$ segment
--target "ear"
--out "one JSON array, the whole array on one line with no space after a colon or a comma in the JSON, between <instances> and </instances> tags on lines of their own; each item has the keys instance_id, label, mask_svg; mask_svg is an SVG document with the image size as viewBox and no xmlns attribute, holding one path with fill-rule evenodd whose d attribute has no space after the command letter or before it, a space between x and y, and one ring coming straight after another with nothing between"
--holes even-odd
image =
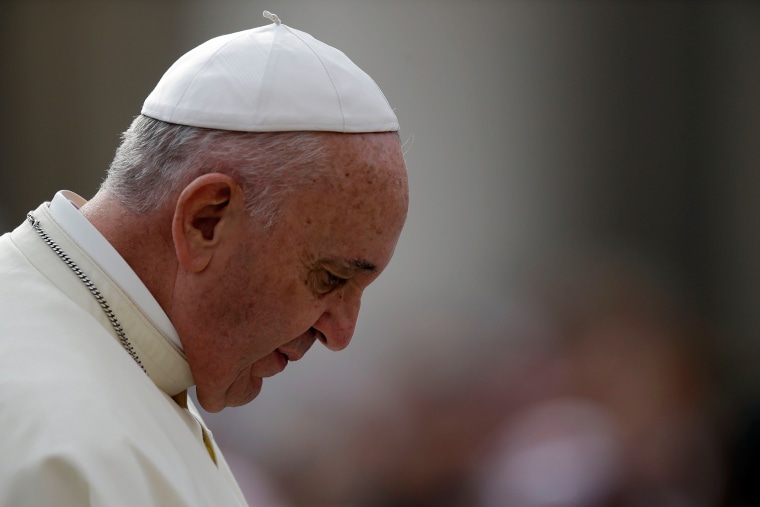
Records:
<instances>
[{"instance_id":1,"label":"ear","mask_svg":"<svg viewBox=\"0 0 760 507\"><path fill-rule=\"evenodd\" d=\"M244 200L242 190L235 180L227 175L219 173L209 173L196 178L183 189L176 203L172 223L172 235L178 261L188 272L202 272L209 264L220 245L226 245L225 241L236 238L244 213Z\"/></svg>"}]
</instances>

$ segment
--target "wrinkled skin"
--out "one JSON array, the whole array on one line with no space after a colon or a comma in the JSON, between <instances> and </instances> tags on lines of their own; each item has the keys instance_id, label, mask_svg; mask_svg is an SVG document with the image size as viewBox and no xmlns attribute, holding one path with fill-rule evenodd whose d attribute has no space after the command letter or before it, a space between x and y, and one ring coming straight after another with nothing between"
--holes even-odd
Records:
<instances>
[{"instance_id":1,"label":"wrinkled skin","mask_svg":"<svg viewBox=\"0 0 760 507\"><path fill-rule=\"evenodd\" d=\"M277 221L268 228L242 213L241 195L223 178L208 177L182 195L175 212L173 228L178 265L165 308L178 331L195 380L199 403L209 412L247 403L259 394L264 378L280 373L290 361L300 360L317 339L334 352L346 348L353 334L364 289L380 275L390 261L406 218L408 199L406 170L398 137L390 133L366 135L336 134L327 138L335 160L331 176L289 195ZM200 206L205 198L210 204Z\"/></svg>"}]
</instances>

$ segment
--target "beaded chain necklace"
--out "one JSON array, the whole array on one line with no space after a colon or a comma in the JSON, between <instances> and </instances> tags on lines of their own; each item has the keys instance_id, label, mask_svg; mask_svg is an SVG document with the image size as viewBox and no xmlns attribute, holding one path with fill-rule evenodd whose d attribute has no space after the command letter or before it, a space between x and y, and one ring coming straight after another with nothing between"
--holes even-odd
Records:
<instances>
[{"instance_id":1,"label":"beaded chain necklace","mask_svg":"<svg viewBox=\"0 0 760 507\"><path fill-rule=\"evenodd\" d=\"M64 263L71 269L90 292L104 312L120 340L123 347L146 374L147 372L117 318L107 302L101 293L89 278L78 266L63 250L58 244L54 242L42 228L39 222L30 211L27 215L27 219L33 228L43 240Z\"/></svg>"}]
</instances>

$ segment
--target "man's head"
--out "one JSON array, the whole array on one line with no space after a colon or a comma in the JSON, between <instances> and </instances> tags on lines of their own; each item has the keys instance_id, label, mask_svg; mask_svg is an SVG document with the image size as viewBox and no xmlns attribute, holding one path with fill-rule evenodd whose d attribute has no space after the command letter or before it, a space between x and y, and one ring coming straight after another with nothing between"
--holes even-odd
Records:
<instances>
[{"instance_id":1,"label":"man's head","mask_svg":"<svg viewBox=\"0 0 760 507\"><path fill-rule=\"evenodd\" d=\"M322 136L332 166L322 175L288 193L278 208L279 213L270 227L245 212L245 193L235 180L217 172L195 180L183 190L176 204L172 229L179 267L174 283L175 291L170 315L182 339L197 385L198 398L208 411L249 402L259 391L262 377L276 374L291 360L298 360L318 338L331 350L343 350L353 334L363 290L384 270L392 255L406 216L407 204L406 176L398 139L394 134L330 134Z\"/></svg>"},{"instance_id":2,"label":"man's head","mask_svg":"<svg viewBox=\"0 0 760 507\"><path fill-rule=\"evenodd\" d=\"M337 96L331 104L305 105L304 114L278 90L258 89L283 82L279 74L249 84L257 100L242 99L241 109L254 108L241 116L225 97L217 111L213 87L204 74L211 64L186 55L169 70L125 135L101 189L85 212L135 269L167 313L178 332L194 377L201 406L210 411L247 403L258 394L263 378L279 373L290 360L299 360L317 339L336 352L346 347L352 337L363 291L388 265L405 221L408 204L407 176L395 116L374 82L340 52L278 23L261 32L251 31L201 46L201 60L240 44L236 51L248 52L246 45L271 44L263 69L297 76L301 64L307 69L301 84L290 84L290 94L313 94L310 74L328 72L331 89L320 91ZM317 57L318 66L303 63L304 55L293 57L293 50ZM264 96L286 102L259 107ZM229 82L240 85L237 75L223 77L226 94ZM293 120L304 129L280 128L283 122ZM175 86L190 88L191 100ZM336 77L330 74L335 60L339 63ZM210 124L221 120L224 129ZM246 67L245 76L257 74ZM168 119L184 118L180 124ZM285 47L286 58L278 54Z\"/></svg>"}]
</instances>

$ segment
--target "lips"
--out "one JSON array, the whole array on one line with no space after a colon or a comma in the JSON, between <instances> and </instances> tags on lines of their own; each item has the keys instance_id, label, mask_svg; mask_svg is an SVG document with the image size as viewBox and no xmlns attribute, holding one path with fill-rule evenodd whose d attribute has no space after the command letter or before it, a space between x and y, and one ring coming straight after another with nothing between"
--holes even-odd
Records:
<instances>
[{"instance_id":1,"label":"lips","mask_svg":"<svg viewBox=\"0 0 760 507\"><path fill-rule=\"evenodd\" d=\"M274 374L282 372L286 367L289 361L289 357L285 354L278 350L275 350L273 354L277 370Z\"/></svg>"},{"instance_id":2,"label":"lips","mask_svg":"<svg viewBox=\"0 0 760 507\"><path fill-rule=\"evenodd\" d=\"M311 347L317 339L321 339L323 333L311 327L307 332L279 347L276 351L286 356L289 361L296 361L301 359Z\"/></svg>"},{"instance_id":3,"label":"lips","mask_svg":"<svg viewBox=\"0 0 760 507\"><path fill-rule=\"evenodd\" d=\"M300 359L305 355L305 351L300 350L292 348L286 348L280 347L275 352L280 354L280 355L284 356L287 361L296 361Z\"/></svg>"},{"instance_id":4,"label":"lips","mask_svg":"<svg viewBox=\"0 0 760 507\"><path fill-rule=\"evenodd\" d=\"M260 377L270 377L283 371L289 362L300 360L306 353L313 344L323 334L316 330L310 328L310 330L273 351L263 358L254 363L251 372L253 376Z\"/></svg>"},{"instance_id":5,"label":"lips","mask_svg":"<svg viewBox=\"0 0 760 507\"><path fill-rule=\"evenodd\" d=\"M286 367L289 361L288 356L277 349L265 357L257 361L253 364L251 372L253 376L260 377L270 377L283 371Z\"/></svg>"}]
</instances>

